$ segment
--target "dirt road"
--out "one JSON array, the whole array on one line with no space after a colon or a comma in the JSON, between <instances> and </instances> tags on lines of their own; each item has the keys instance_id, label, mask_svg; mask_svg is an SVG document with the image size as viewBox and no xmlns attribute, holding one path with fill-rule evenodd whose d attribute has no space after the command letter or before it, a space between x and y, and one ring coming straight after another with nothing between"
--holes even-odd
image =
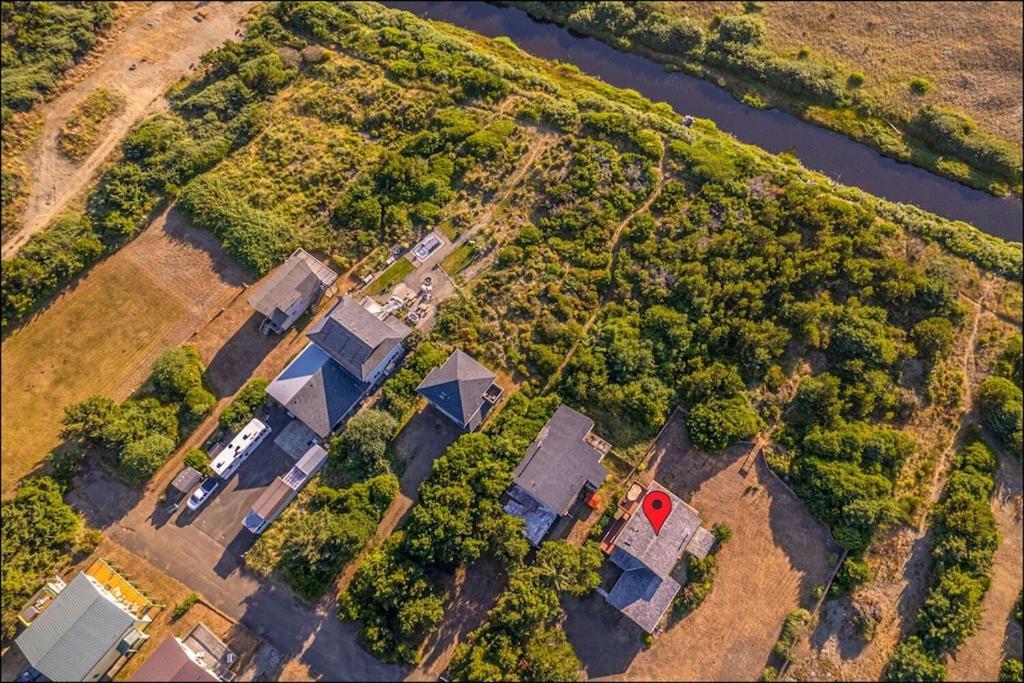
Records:
<instances>
[{"instance_id":1,"label":"dirt road","mask_svg":"<svg viewBox=\"0 0 1024 683\"><path fill-rule=\"evenodd\" d=\"M162 96L166 89L198 63L200 56L233 37L255 2L210 2L197 8L195 2L156 2L135 17L104 53L98 65L85 77L60 96L39 106L44 118L42 131L34 146L25 154L31 178L28 197L19 230L2 247L2 258L12 258L30 236L43 229L85 190L101 165L136 121L165 107L166 103ZM126 105L111 123L91 154L79 164L73 164L59 154L56 146L58 131L75 106L99 86L125 97Z\"/></svg>"}]
</instances>

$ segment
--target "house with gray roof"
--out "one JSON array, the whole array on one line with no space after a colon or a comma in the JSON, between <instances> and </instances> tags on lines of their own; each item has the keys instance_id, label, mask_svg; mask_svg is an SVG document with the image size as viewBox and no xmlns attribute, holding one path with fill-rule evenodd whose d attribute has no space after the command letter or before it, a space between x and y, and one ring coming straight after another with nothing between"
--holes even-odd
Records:
<instances>
[{"instance_id":1,"label":"house with gray roof","mask_svg":"<svg viewBox=\"0 0 1024 683\"><path fill-rule=\"evenodd\" d=\"M83 571L78 573L16 639L16 643L30 665L52 681L96 681L101 679L121 657L132 654L147 637L142 631L151 620L148 616L132 611L97 579Z\"/></svg>"},{"instance_id":2,"label":"house with gray roof","mask_svg":"<svg viewBox=\"0 0 1024 683\"><path fill-rule=\"evenodd\" d=\"M243 521L243 526L254 534L260 534L278 517L296 496L309 479L322 467L329 455L321 445L312 444L307 451L285 475L277 478L265 489Z\"/></svg>"},{"instance_id":3,"label":"house with gray roof","mask_svg":"<svg viewBox=\"0 0 1024 683\"><path fill-rule=\"evenodd\" d=\"M696 510L656 481L644 488L635 482L619 505L625 513L613 523L601 545L612 563L622 571L611 590L598 589L599 593L611 604L649 633L654 633L681 588L680 583L671 575L684 550L702 559L715 543L712 534L702 527L699 515ZM670 511L658 531L643 511L643 499L654 492L665 493L670 501Z\"/></svg>"},{"instance_id":4,"label":"house with gray roof","mask_svg":"<svg viewBox=\"0 0 1024 683\"><path fill-rule=\"evenodd\" d=\"M402 342L411 330L399 321L390 316L380 319L350 297L345 296L313 326L306 336L312 341L268 386L267 393L321 438L325 437L354 410L373 385L380 381L389 368L401 355L404 349Z\"/></svg>"},{"instance_id":5,"label":"house with gray roof","mask_svg":"<svg viewBox=\"0 0 1024 683\"><path fill-rule=\"evenodd\" d=\"M265 317L260 329L280 334L287 330L299 316L319 301L328 288L336 281L338 274L300 247L258 287L248 299L251 306Z\"/></svg>"},{"instance_id":6,"label":"house with gray roof","mask_svg":"<svg viewBox=\"0 0 1024 683\"><path fill-rule=\"evenodd\" d=\"M400 355L402 350L401 343L412 330L389 314L383 319L379 318L350 296L343 296L310 330L306 336L345 370L360 381L375 384L383 375L388 365Z\"/></svg>"},{"instance_id":7,"label":"house with gray roof","mask_svg":"<svg viewBox=\"0 0 1024 683\"><path fill-rule=\"evenodd\" d=\"M496 375L458 348L449 357L444 364L432 370L417 387L417 392L426 398L431 405L465 430L472 431L479 427L491 408L501 398L502 390L495 382Z\"/></svg>"},{"instance_id":8,"label":"house with gray roof","mask_svg":"<svg viewBox=\"0 0 1024 683\"><path fill-rule=\"evenodd\" d=\"M575 502L584 495L596 491L609 473L601 462L610 449L610 445L592 433L593 421L565 405L560 405L532 443L515 470L513 484L506 494L505 511L524 519L526 537L535 546L539 545L557 519L566 516Z\"/></svg>"}]
</instances>

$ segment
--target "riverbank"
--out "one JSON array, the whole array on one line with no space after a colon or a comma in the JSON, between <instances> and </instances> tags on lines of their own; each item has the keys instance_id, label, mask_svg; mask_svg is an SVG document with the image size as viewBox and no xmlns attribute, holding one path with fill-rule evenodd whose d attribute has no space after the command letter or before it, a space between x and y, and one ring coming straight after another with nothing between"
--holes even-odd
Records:
<instances>
[{"instance_id":1,"label":"riverbank","mask_svg":"<svg viewBox=\"0 0 1024 683\"><path fill-rule=\"evenodd\" d=\"M906 93L876 87L874 73L848 69L833 60L819 57L824 46L816 42L814 52L798 45L791 46L795 57L786 57L777 47L766 49L766 30L757 7L745 15L717 15L709 21L700 8L665 6L665 14L648 8L578 12L573 3L495 2L520 8L535 18L552 22L595 38L616 49L634 53L663 65L668 70L681 70L721 86L741 102L759 108L775 108L847 136L887 156L997 196L1022 194L1020 141L985 131L960 109L943 106L948 98L929 94L934 87L929 80L917 76L901 84ZM834 10L828 16L839 22ZM989 99L999 99L998 93L991 93Z\"/></svg>"},{"instance_id":2,"label":"riverbank","mask_svg":"<svg viewBox=\"0 0 1024 683\"><path fill-rule=\"evenodd\" d=\"M522 9L477 2L398 2L382 3L393 8L406 10L425 18L446 22L486 37L506 36L525 53L547 60L555 60L603 82L633 96L626 103L635 108L652 99L680 114L712 119L717 127L742 141L775 154L786 153L799 159L802 165L847 186L856 187L872 195L902 204L910 204L953 221L962 221L1003 240L1021 242L1024 229L1024 209L1019 198L996 197L885 156L838 133L804 121L779 110L761 110L743 104L714 84L682 72L667 73L661 64L635 54L620 51L594 38L579 36L552 22L539 22Z\"/></svg>"}]
</instances>

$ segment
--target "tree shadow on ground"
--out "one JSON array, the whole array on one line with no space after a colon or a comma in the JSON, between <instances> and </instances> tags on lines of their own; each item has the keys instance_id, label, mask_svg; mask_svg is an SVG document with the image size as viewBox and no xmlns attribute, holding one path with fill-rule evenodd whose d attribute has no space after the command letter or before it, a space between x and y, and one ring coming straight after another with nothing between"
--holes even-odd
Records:
<instances>
[{"instance_id":1,"label":"tree shadow on ground","mask_svg":"<svg viewBox=\"0 0 1024 683\"><path fill-rule=\"evenodd\" d=\"M327 598L314 605L299 598L287 587L271 579L260 578L260 588L245 599L243 605L245 610L239 622L249 631L273 644L282 654L285 661L294 660L306 667L311 680L401 680L405 672L403 668L381 663L364 650L358 643L358 629L356 623L340 621L333 608L333 600ZM248 572L244 567L239 571Z\"/></svg>"},{"instance_id":2,"label":"tree shadow on ground","mask_svg":"<svg viewBox=\"0 0 1024 683\"><path fill-rule=\"evenodd\" d=\"M499 562L485 557L471 565L453 579L449 578L445 606L445 616L438 628L428 636L421 649L422 657L420 669L438 675L443 672L439 668L448 664L442 659L454 644L462 641L483 623L487 613L494 605L506 586L507 577Z\"/></svg>"},{"instance_id":3,"label":"tree shadow on ground","mask_svg":"<svg viewBox=\"0 0 1024 683\"><path fill-rule=\"evenodd\" d=\"M208 253L212 262L213 270L224 284L243 288L255 279L233 258L227 255L219 239L210 232L197 227L190 223L177 209L172 207L166 213L164 232L170 241L188 246Z\"/></svg>"},{"instance_id":4,"label":"tree shadow on ground","mask_svg":"<svg viewBox=\"0 0 1024 683\"><path fill-rule=\"evenodd\" d=\"M83 461L75 478L73 486L66 496L66 501L82 514L89 526L103 531L108 529L122 519L137 505L144 495L142 488L129 485L108 472L100 465L88 458Z\"/></svg>"},{"instance_id":5,"label":"tree shadow on ground","mask_svg":"<svg viewBox=\"0 0 1024 683\"><path fill-rule=\"evenodd\" d=\"M603 597L595 593L583 599L565 598L562 602L565 613L563 627L589 678L608 676L618 676L626 672L643 647L644 631L632 621L605 601Z\"/></svg>"},{"instance_id":6,"label":"tree shadow on ground","mask_svg":"<svg viewBox=\"0 0 1024 683\"><path fill-rule=\"evenodd\" d=\"M258 329L263 318L260 314L254 312L238 330L220 347L207 367L205 376L217 397L222 398L236 393L252 375L254 371L283 338L278 335L262 335Z\"/></svg>"}]
</instances>

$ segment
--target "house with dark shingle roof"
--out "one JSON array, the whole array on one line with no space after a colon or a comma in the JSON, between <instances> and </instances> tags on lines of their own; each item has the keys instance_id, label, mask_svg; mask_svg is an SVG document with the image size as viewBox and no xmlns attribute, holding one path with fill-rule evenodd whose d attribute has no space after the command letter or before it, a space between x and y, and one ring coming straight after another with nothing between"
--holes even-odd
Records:
<instances>
[{"instance_id":1,"label":"house with dark shingle roof","mask_svg":"<svg viewBox=\"0 0 1024 683\"><path fill-rule=\"evenodd\" d=\"M267 393L320 437L324 438L353 411L373 385L382 379L389 366L399 358L404 348L401 341L412 331L399 321L390 316L382 320L350 297L345 295L306 333L311 342L268 386Z\"/></svg>"},{"instance_id":2,"label":"house with dark shingle roof","mask_svg":"<svg viewBox=\"0 0 1024 683\"><path fill-rule=\"evenodd\" d=\"M417 391L429 401L431 405L465 430L471 431L480 426L490 409L501 398L502 390L495 382L496 375L458 348L449 357L444 364L432 370L417 387Z\"/></svg>"},{"instance_id":3,"label":"house with dark shingle roof","mask_svg":"<svg viewBox=\"0 0 1024 683\"><path fill-rule=\"evenodd\" d=\"M526 524L525 535L533 545L538 546L557 519L566 516L575 502L584 495L596 491L609 473L601 463L611 446L592 433L593 421L565 405L560 405L532 443L515 470L513 484L506 494L505 511L522 518Z\"/></svg>"},{"instance_id":4,"label":"house with dark shingle roof","mask_svg":"<svg viewBox=\"0 0 1024 683\"><path fill-rule=\"evenodd\" d=\"M387 366L401 354L401 342L412 330L392 316L380 319L349 296L343 296L307 333L308 338L325 352L346 371L359 380L373 385L382 376Z\"/></svg>"},{"instance_id":5,"label":"house with dark shingle roof","mask_svg":"<svg viewBox=\"0 0 1024 683\"><path fill-rule=\"evenodd\" d=\"M258 287L248 299L251 306L265 317L260 330L282 333L288 329L302 313L318 302L325 292L337 280L337 274L306 251L299 248Z\"/></svg>"},{"instance_id":6,"label":"house with dark shingle roof","mask_svg":"<svg viewBox=\"0 0 1024 683\"><path fill-rule=\"evenodd\" d=\"M696 510L656 481L645 488L637 483L633 484L619 505L624 514L611 525L601 546L609 556L609 560L622 571L611 590L598 589L599 593L611 604L649 633L654 633L682 587L671 574L684 550L701 558L705 557L714 543L713 535L701 526L699 515ZM660 492L668 496L671 510L657 531L643 511L643 499L654 492Z\"/></svg>"},{"instance_id":7,"label":"house with dark shingle roof","mask_svg":"<svg viewBox=\"0 0 1024 683\"><path fill-rule=\"evenodd\" d=\"M132 655L147 637L143 631L151 621L144 606L126 599L121 588L131 593L130 588L104 564L94 576L89 573L93 568L80 572L60 590L49 604L16 639L16 644L31 666L52 681L98 681L123 657ZM109 589L103 582L103 576L113 576Z\"/></svg>"}]
</instances>

